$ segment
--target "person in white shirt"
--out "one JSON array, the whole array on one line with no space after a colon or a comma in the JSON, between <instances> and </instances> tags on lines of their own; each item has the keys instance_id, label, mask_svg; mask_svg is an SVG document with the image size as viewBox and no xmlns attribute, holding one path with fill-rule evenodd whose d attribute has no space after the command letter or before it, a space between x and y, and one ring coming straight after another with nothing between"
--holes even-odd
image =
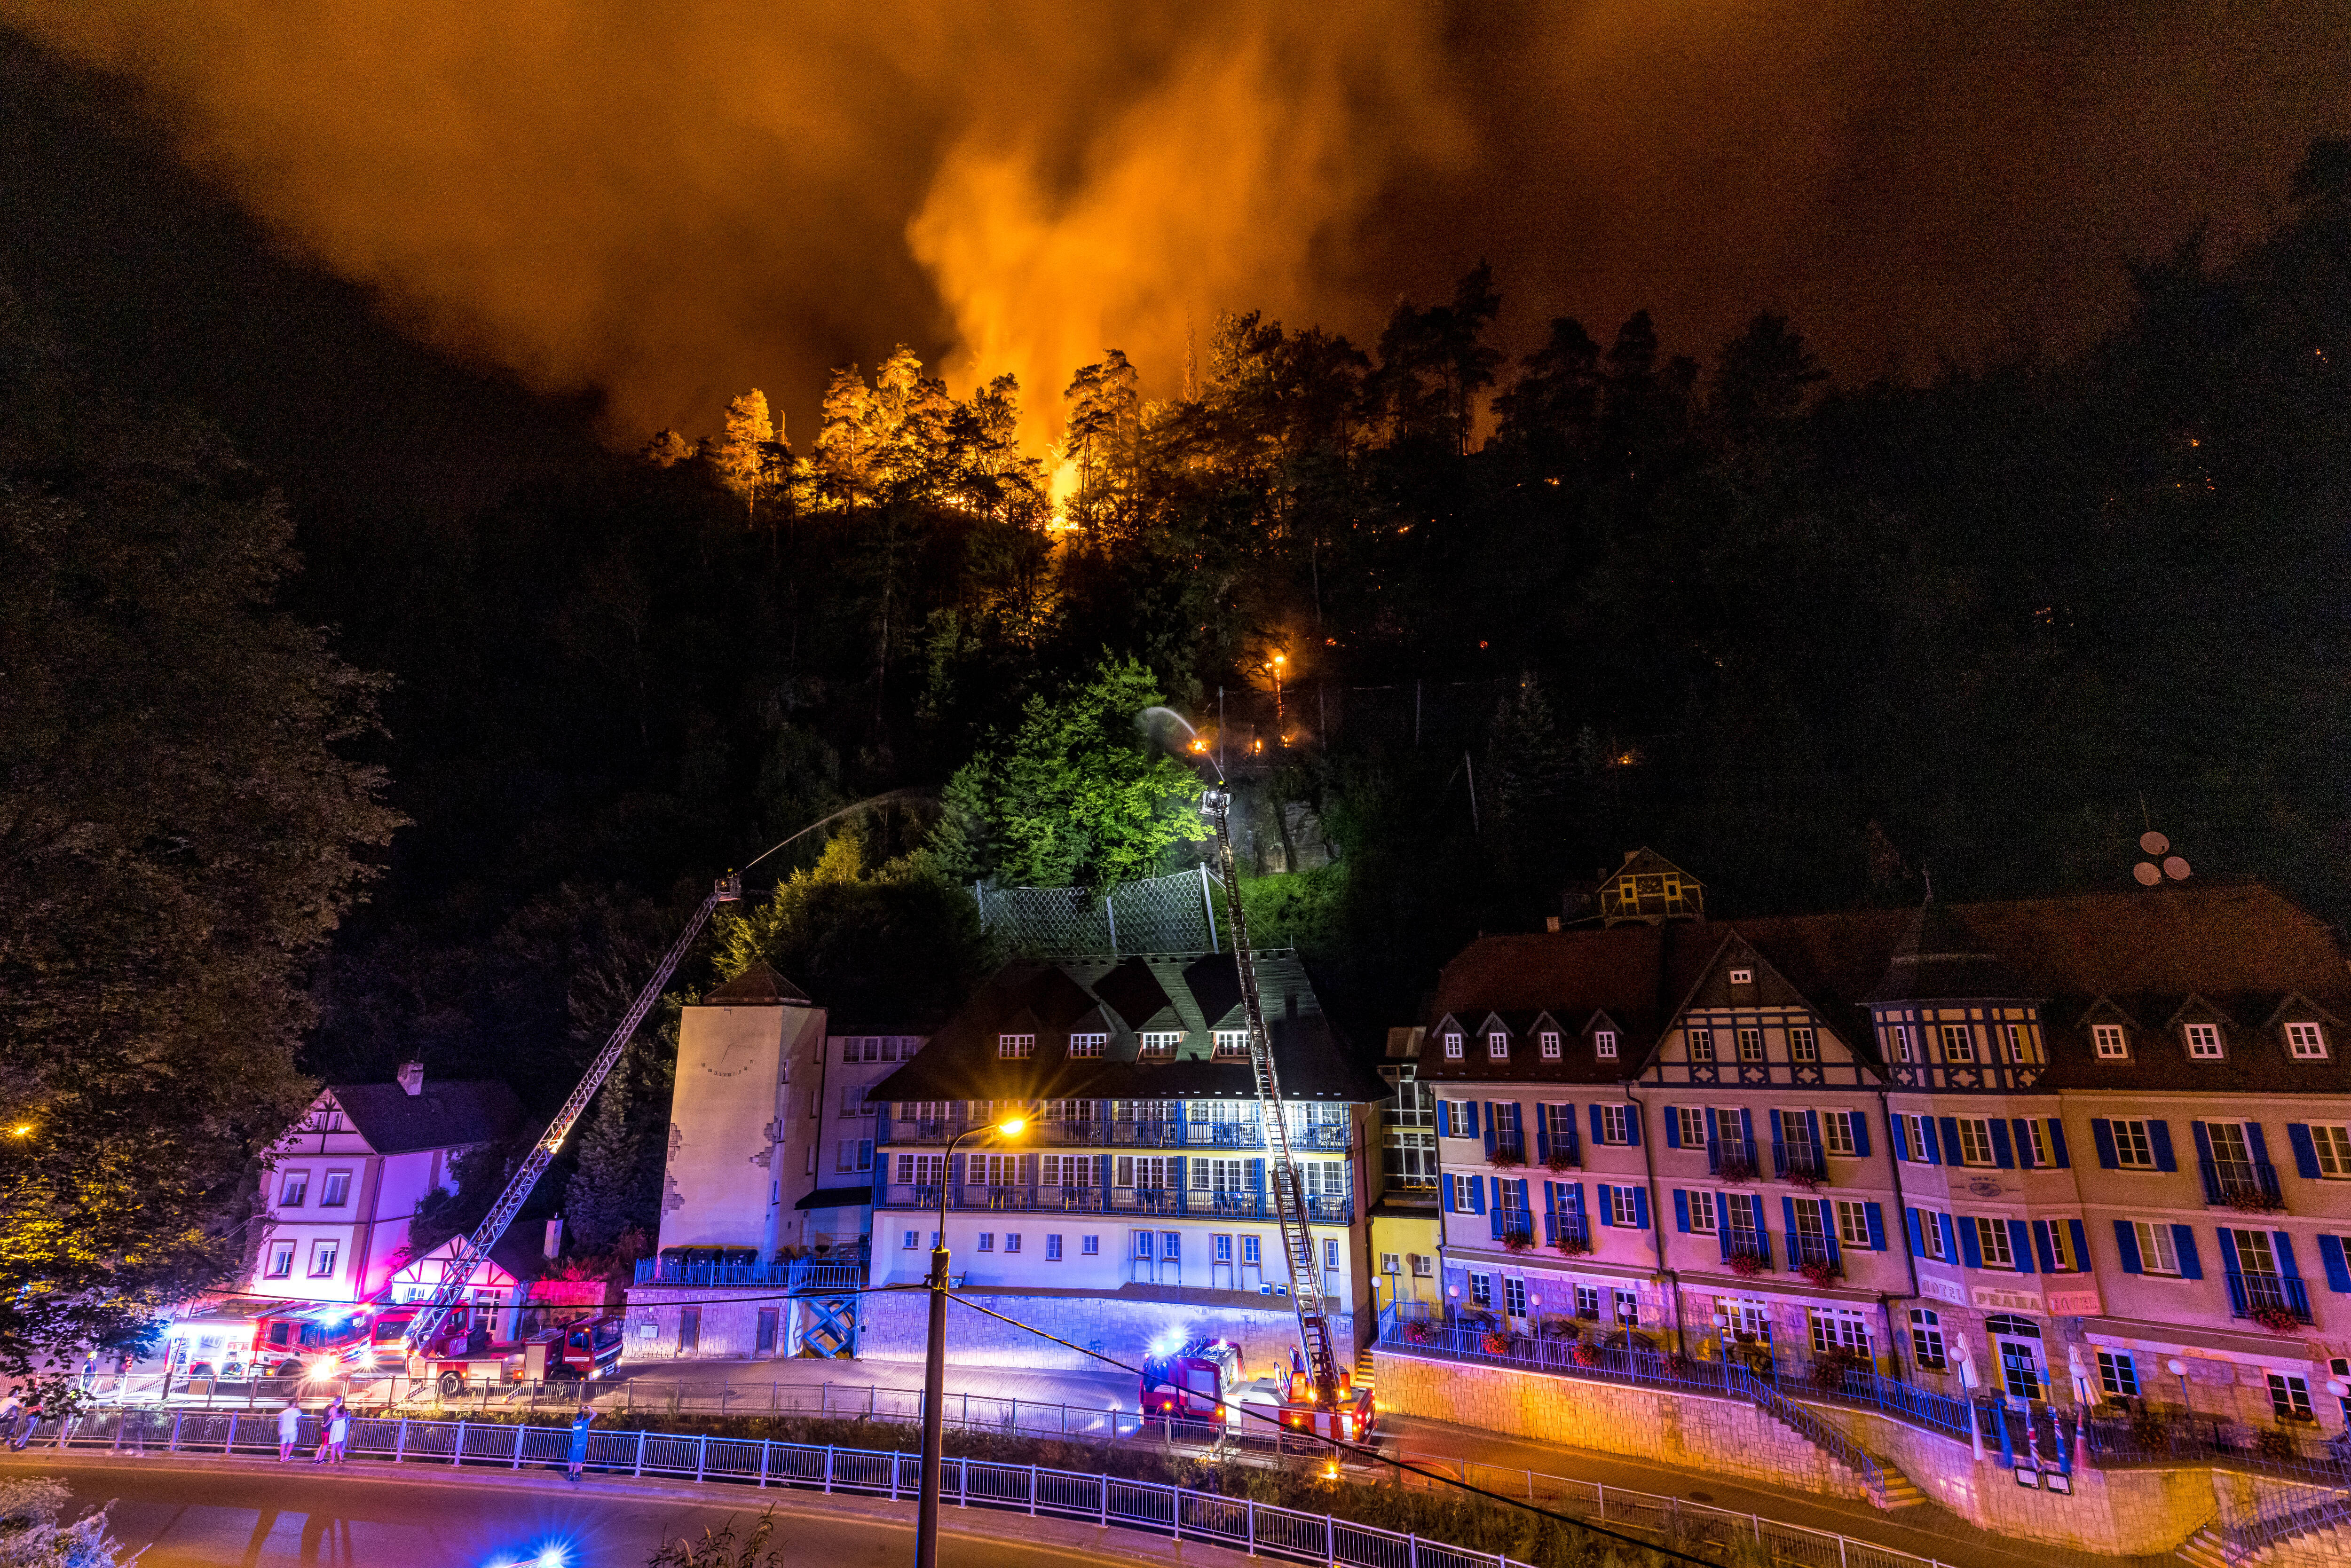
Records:
<instances>
[{"instance_id":1,"label":"person in white shirt","mask_svg":"<svg viewBox=\"0 0 2351 1568\"><path fill-rule=\"evenodd\" d=\"M285 1405L277 1417L277 1426L281 1463L288 1462L298 1439L300 1415L298 1405L290 1399Z\"/></svg>"}]
</instances>

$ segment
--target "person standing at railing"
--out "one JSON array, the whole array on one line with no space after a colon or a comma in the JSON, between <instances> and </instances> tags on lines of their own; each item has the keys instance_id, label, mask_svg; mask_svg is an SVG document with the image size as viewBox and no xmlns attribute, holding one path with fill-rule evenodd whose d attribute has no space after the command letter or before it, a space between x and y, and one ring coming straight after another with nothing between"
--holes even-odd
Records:
<instances>
[{"instance_id":1,"label":"person standing at railing","mask_svg":"<svg viewBox=\"0 0 2351 1568\"><path fill-rule=\"evenodd\" d=\"M587 1451L589 1432L595 1412L583 1404L571 1423L567 1476L570 1482L579 1483L582 1479Z\"/></svg>"},{"instance_id":2,"label":"person standing at railing","mask_svg":"<svg viewBox=\"0 0 2351 1568\"><path fill-rule=\"evenodd\" d=\"M287 1400L278 1414L277 1423L279 1444L279 1460L281 1464L289 1462L298 1440L300 1416L299 1406L296 1401Z\"/></svg>"}]
</instances>

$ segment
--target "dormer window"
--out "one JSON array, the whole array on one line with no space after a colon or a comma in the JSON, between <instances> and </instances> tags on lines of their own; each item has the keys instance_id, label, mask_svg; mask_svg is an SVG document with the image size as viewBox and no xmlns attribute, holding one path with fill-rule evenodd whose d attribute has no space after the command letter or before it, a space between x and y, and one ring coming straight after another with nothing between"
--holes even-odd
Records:
<instances>
[{"instance_id":1,"label":"dormer window","mask_svg":"<svg viewBox=\"0 0 2351 1568\"><path fill-rule=\"evenodd\" d=\"M1559 1060L1562 1054L1561 1037L1557 1031L1541 1031L1539 1036L1540 1054L1543 1060Z\"/></svg>"},{"instance_id":2,"label":"dormer window","mask_svg":"<svg viewBox=\"0 0 2351 1568\"><path fill-rule=\"evenodd\" d=\"M1593 1034L1595 1058L1604 1061L1612 1061L1617 1058L1617 1034L1612 1030L1599 1030Z\"/></svg>"},{"instance_id":3,"label":"dormer window","mask_svg":"<svg viewBox=\"0 0 2351 1568\"><path fill-rule=\"evenodd\" d=\"M1751 985L1753 981L1753 972L1751 967L1735 967L1729 970L1729 982L1734 986L1743 986Z\"/></svg>"},{"instance_id":4,"label":"dormer window","mask_svg":"<svg viewBox=\"0 0 2351 1568\"><path fill-rule=\"evenodd\" d=\"M2324 1060L2327 1053L2320 1025L2314 1022L2290 1022L2284 1026L2290 1057L2300 1060Z\"/></svg>"},{"instance_id":5,"label":"dormer window","mask_svg":"<svg viewBox=\"0 0 2351 1568\"><path fill-rule=\"evenodd\" d=\"M1180 1031L1146 1032L1139 1035L1139 1056L1147 1060L1162 1060L1173 1057L1184 1038Z\"/></svg>"},{"instance_id":6,"label":"dormer window","mask_svg":"<svg viewBox=\"0 0 2351 1568\"><path fill-rule=\"evenodd\" d=\"M1886 1038L1891 1058L1897 1062L1910 1062L1915 1061L1910 1027L1905 1024L1886 1025Z\"/></svg>"},{"instance_id":7,"label":"dormer window","mask_svg":"<svg viewBox=\"0 0 2351 1568\"><path fill-rule=\"evenodd\" d=\"M1444 1055L1447 1060L1456 1061L1463 1060L1465 1053L1463 1034L1458 1032L1447 1032L1444 1037Z\"/></svg>"},{"instance_id":8,"label":"dormer window","mask_svg":"<svg viewBox=\"0 0 2351 1568\"><path fill-rule=\"evenodd\" d=\"M2190 1023L2184 1026L2189 1057L2197 1060L2220 1060L2223 1054L2220 1035L2218 1026L2210 1023Z\"/></svg>"},{"instance_id":9,"label":"dormer window","mask_svg":"<svg viewBox=\"0 0 2351 1568\"><path fill-rule=\"evenodd\" d=\"M1964 1024L1945 1024L1940 1027L1944 1058L1947 1062L1967 1064L1975 1061L1974 1039L1970 1028Z\"/></svg>"},{"instance_id":10,"label":"dormer window","mask_svg":"<svg viewBox=\"0 0 2351 1568\"><path fill-rule=\"evenodd\" d=\"M1073 1034L1070 1037L1068 1055L1071 1058L1099 1058L1104 1055L1108 1036L1102 1033Z\"/></svg>"},{"instance_id":11,"label":"dormer window","mask_svg":"<svg viewBox=\"0 0 2351 1568\"><path fill-rule=\"evenodd\" d=\"M1509 1060L1510 1052L1509 1035L1505 1032L1497 1030L1487 1035L1489 1060L1504 1061Z\"/></svg>"},{"instance_id":12,"label":"dormer window","mask_svg":"<svg viewBox=\"0 0 2351 1568\"><path fill-rule=\"evenodd\" d=\"M1249 1053L1249 1034L1247 1030L1220 1030L1214 1032L1213 1052L1217 1058L1227 1060L1247 1059Z\"/></svg>"},{"instance_id":13,"label":"dormer window","mask_svg":"<svg viewBox=\"0 0 2351 1568\"><path fill-rule=\"evenodd\" d=\"M2127 1046L2124 1029L2118 1024L2099 1023L2092 1026L2092 1034L2095 1054L2100 1060L2119 1061L2127 1060Z\"/></svg>"},{"instance_id":14,"label":"dormer window","mask_svg":"<svg viewBox=\"0 0 2351 1568\"><path fill-rule=\"evenodd\" d=\"M1033 1033L1000 1033L998 1037L998 1057L1005 1060L1024 1060L1034 1056L1036 1038Z\"/></svg>"}]
</instances>

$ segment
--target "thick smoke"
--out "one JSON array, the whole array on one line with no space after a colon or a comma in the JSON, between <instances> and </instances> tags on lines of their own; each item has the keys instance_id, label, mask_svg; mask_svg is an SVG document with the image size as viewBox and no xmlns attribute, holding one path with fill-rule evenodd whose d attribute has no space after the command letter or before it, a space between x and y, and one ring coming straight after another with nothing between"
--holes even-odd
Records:
<instances>
[{"instance_id":1,"label":"thick smoke","mask_svg":"<svg viewBox=\"0 0 2351 1568\"><path fill-rule=\"evenodd\" d=\"M1555 312L1583 314L1598 332L1646 304L1678 346L1702 350L1759 307L1788 311L1847 376L2031 339L2064 347L2105 323L2125 299L2122 261L2171 246L2202 220L2220 243L2262 227L2305 138L2344 130L2342 18L2325 0L2245 9L2163 2L2083 7L1763 0L1701 6L1600 0L1518 10L1381 0L1336 6L1099 0L816 0L793 7L706 0L647 7L608 1L0 0L0 16L69 55L132 78L188 155L298 249L371 286L422 332L551 390L602 389L617 443L663 425L707 430L728 394L758 384L791 413L798 445L826 371L910 341L956 382L1010 369L1021 378L1032 436L1050 434L1071 368L1123 347L1160 396L1179 384L1187 339L1233 308L1372 336L1398 292L1435 295L1482 254L1493 257L1517 334Z\"/></svg>"}]
</instances>

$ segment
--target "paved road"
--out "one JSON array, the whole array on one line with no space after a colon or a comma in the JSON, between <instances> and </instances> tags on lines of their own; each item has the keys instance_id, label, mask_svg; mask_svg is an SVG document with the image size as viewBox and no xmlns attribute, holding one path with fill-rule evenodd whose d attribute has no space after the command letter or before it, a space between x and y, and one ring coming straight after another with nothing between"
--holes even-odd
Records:
<instances>
[{"instance_id":1,"label":"paved road","mask_svg":"<svg viewBox=\"0 0 2351 1568\"><path fill-rule=\"evenodd\" d=\"M71 1456L42 1462L17 1457L0 1463L0 1474L59 1474L73 1487L78 1506L116 1501L111 1514L117 1537L132 1548L147 1547L140 1568L272 1568L298 1564L350 1564L392 1568L641 1568L663 1540L735 1521L746 1526L769 1500L777 1504L785 1560L824 1563L829 1568L900 1568L913 1552L913 1504L727 1491L706 1502L704 1491L642 1483L570 1488L559 1478L489 1477L443 1480L277 1468L265 1463L116 1461ZM1250 1561L1229 1552L1065 1521L950 1509L943 1521L941 1568L1075 1568L1087 1564L1142 1563L1162 1568L1241 1568Z\"/></svg>"}]
</instances>

